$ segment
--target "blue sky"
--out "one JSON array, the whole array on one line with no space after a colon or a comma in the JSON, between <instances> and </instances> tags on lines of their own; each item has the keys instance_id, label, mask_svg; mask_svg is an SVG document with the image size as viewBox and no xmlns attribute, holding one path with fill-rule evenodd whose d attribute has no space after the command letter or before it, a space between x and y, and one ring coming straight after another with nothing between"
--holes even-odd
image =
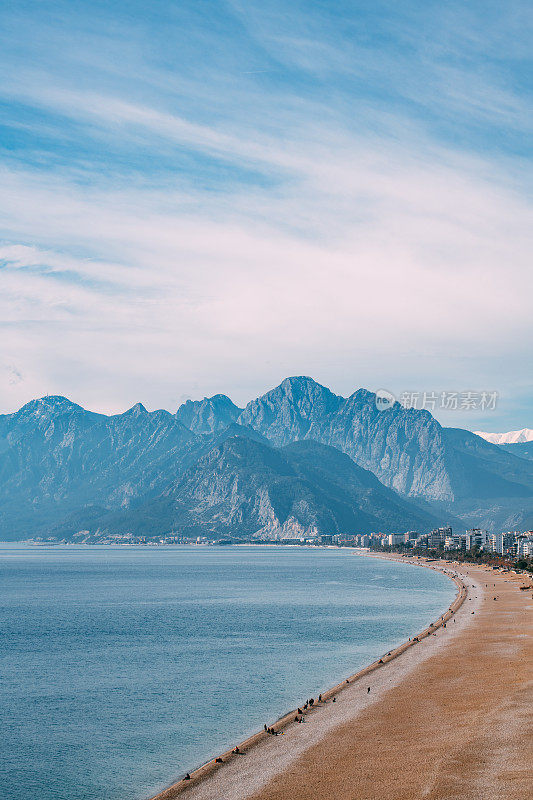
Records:
<instances>
[{"instance_id":1,"label":"blue sky","mask_svg":"<svg viewBox=\"0 0 533 800\"><path fill-rule=\"evenodd\" d=\"M147 407L175 409L183 399L225 392L241 405L291 374L309 374L344 395L361 386L394 391L499 391L500 401L491 413L436 412L445 424L496 430L533 426L531 299L532 295L530 170L531 114L531 16L526 2L201 2L43 2L5 3L0 14L0 315L3 346L0 350L0 411L11 411L35 395L64 394L94 410L121 411L140 399Z\"/></svg>"}]
</instances>

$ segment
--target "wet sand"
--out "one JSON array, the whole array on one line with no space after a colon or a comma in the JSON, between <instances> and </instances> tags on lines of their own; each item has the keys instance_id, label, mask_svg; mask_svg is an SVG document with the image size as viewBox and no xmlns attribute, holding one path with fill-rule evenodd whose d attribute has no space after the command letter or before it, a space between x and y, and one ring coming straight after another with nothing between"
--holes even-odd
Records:
<instances>
[{"instance_id":1,"label":"wet sand","mask_svg":"<svg viewBox=\"0 0 533 800\"><path fill-rule=\"evenodd\" d=\"M222 754L223 763L212 762L191 775L191 781L180 781L157 796L156 800L171 800L178 797L194 800L377 800L386 797L402 800L428 798L432 800L518 800L532 797L533 731L533 590L520 591L520 585L531 585L531 579L470 565L433 564L429 565L455 571L467 588L466 599L458 598L446 626L424 631L420 642L399 647L383 664L374 664L323 696L327 701L305 715L305 724L294 723L294 711L276 725L278 736L261 733L241 745L242 754Z\"/></svg>"}]
</instances>

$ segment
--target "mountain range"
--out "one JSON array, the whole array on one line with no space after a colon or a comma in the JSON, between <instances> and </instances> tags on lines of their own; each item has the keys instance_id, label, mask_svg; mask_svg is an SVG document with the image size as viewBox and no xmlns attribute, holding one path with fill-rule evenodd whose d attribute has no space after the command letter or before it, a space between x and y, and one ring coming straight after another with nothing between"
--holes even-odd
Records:
<instances>
[{"instance_id":1,"label":"mountain range","mask_svg":"<svg viewBox=\"0 0 533 800\"><path fill-rule=\"evenodd\" d=\"M124 413L110 416L90 412L62 397L47 397L32 401L13 414L0 415L0 539L22 539L35 536L70 538L82 530L98 535L110 532L156 536L170 532L221 537L292 538L307 533L348 533L415 529L423 532L444 522L495 529L533 528L533 462L462 429L443 428L429 412L404 408L397 403L384 411L377 408L374 394L361 388L345 399L308 377L291 377L241 410L224 394L185 403L173 414L167 411L148 412L140 403Z\"/></svg>"}]
</instances>

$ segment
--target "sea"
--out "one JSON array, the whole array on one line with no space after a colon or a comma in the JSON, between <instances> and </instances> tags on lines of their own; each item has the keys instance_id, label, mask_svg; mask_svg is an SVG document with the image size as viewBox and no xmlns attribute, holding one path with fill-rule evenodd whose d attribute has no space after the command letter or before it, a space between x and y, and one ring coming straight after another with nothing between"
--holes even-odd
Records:
<instances>
[{"instance_id":1,"label":"sea","mask_svg":"<svg viewBox=\"0 0 533 800\"><path fill-rule=\"evenodd\" d=\"M348 548L253 546L33 546L26 544L0 544L0 797L5 800L144 800L213 756L229 748L299 704L336 683L417 632L443 612L455 597L455 585L440 572L364 556Z\"/></svg>"}]
</instances>

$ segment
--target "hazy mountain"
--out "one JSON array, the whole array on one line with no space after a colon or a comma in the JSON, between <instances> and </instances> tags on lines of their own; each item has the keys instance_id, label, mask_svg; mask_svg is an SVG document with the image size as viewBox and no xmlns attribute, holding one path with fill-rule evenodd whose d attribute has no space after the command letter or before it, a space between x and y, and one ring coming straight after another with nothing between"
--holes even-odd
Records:
<instances>
[{"instance_id":1,"label":"hazy mountain","mask_svg":"<svg viewBox=\"0 0 533 800\"><path fill-rule=\"evenodd\" d=\"M526 459L533 460L533 441L524 442L505 444L500 444L499 447L512 454Z\"/></svg>"},{"instance_id":2,"label":"hazy mountain","mask_svg":"<svg viewBox=\"0 0 533 800\"><path fill-rule=\"evenodd\" d=\"M533 429L524 428L519 430L502 433L490 433L479 431L475 431L475 434L489 442L495 444L513 444L529 442L533 441Z\"/></svg>"},{"instance_id":3,"label":"hazy mountain","mask_svg":"<svg viewBox=\"0 0 533 800\"><path fill-rule=\"evenodd\" d=\"M489 444L479 437L465 430L448 428L443 430L446 445L447 461L455 493L453 502L435 503L434 507L452 511L465 522L468 527L482 527L494 530L530 529L533 524L533 463L520 458L496 445Z\"/></svg>"},{"instance_id":4,"label":"hazy mountain","mask_svg":"<svg viewBox=\"0 0 533 800\"><path fill-rule=\"evenodd\" d=\"M182 405L175 416L166 411L148 412L140 403L123 414L107 416L90 412L62 397L48 397L32 401L14 414L0 415L0 538L21 538L44 533L57 526L76 526L84 516L90 517L92 526L98 518L142 506L175 490L187 470L206 467L202 459L230 436L256 437L257 443L285 447L291 443L313 440L347 454L356 465L372 472L385 486L420 504L431 504L440 522L459 515L465 524L494 528L533 528L533 462L504 447L491 444L467 431L443 428L429 412L403 408L397 403L386 410L377 409L374 394L362 389L344 399L307 377L292 377L250 404L242 412L223 394ZM300 497L304 487L295 480L311 483L309 462L301 476L289 451L279 456L294 471L290 481L285 475L285 485L298 487L295 496ZM322 526L327 519L321 484L315 482L309 506ZM191 525L213 525L207 504L204 517L185 501L185 487L180 501ZM377 524L377 502L367 509L357 500L352 501L359 514L367 514ZM248 487L252 504L259 501L250 479L240 483L243 498ZM264 519L249 511L243 517L252 528ZM281 521L272 499L270 479L263 475L276 520ZM208 502L211 482L196 476ZM220 461L220 481L229 480L227 470ZM234 511L225 510L219 519L234 519ZM295 517L301 525L312 525L303 515ZM343 518L336 505L335 526ZM313 458L325 458L312 449ZM397 522L401 530L412 526ZM294 498L295 508L303 508Z\"/></svg>"},{"instance_id":5,"label":"hazy mountain","mask_svg":"<svg viewBox=\"0 0 533 800\"><path fill-rule=\"evenodd\" d=\"M282 384L247 406L238 421L259 431L278 446L300 439L310 438L335 447L346 453L357 463L377 475L383 483L404 494L433 499L453 498L453 491L443 460L442 428L429 412L404 409L398 404L386 411L379 411L375 404L375 394L362 389L347 398L338 397L308 377L295 377L284 380Z\"/></svg>"},{"instance_id":6,"label":"hazy mountain","mask_svg":"<svg viewBox=\"0 0 533 800\"><path fill-rule=\"evenodd\" d=\"M147 412L140 403L121 415L107 416L90 412L62 397L47 397L29 403L14 414L0 416L0 539L25 538L58 523L64 517L88 504L96 504L108 508L127 507L148 494L159 492L168 485L169 474L173 476L201 452L205 443L166 411Z\"/></svg>"},{"instance_id":7,"label":"hazy mountain","mask_svg":"<svg viewBox=\"0 0 533 800\"><path fill-rule=\"evenodd\" d=\"M471 511L481 514L486 525L498 510L498 522L504 521L508 506L524 521L530 519L533 506L533 466L524 467L523 461L467 431L443 428L428 411L404 408L398 403L383 411L377 409L374 394L361 389L346 399L335 395L308 377L295 377L284 380L281 385L247 405L238 421L257 430L277 445L309 437L345 452L359 465L371 471L386 485L407 496L419 498L438 504L438 508L469 516ZM492 511L486 512L489 500Z\"/></svg>"},{"instance_id":8,"label":"hazy mountain","mask_svg":"<svg viewBox=\"0 0 533 800\"><path fill-rule=\"evenodd\" d=\"M357 533L414 529L427 531L437 523L437 518L404 499L382 485L373 474L359 467L347 456L334 449L312 441L297 442L282 448L274 448L245 434L224 437L173 485L159 497L136 509L134 513L118 514L101 522L101 528L111 532L139 534L151 529L156 535L176 531L190 535L200 535L272 538L291 538L303 535L329 533Z\"/></svg>"},{"instance_id":9,"label":"hazy mountain","mask_svg":"<svg viewBox=\"0 0 533 800\"><path fill-rule=\"evenodd\" d=\"M218 394L210 398L205 398L201 401L187 400L177 411L176 418L186 427L195 433L201 434L212 433L223 430L236 421L242 411L226 395Z\"/></svg>"}]
</instances>

